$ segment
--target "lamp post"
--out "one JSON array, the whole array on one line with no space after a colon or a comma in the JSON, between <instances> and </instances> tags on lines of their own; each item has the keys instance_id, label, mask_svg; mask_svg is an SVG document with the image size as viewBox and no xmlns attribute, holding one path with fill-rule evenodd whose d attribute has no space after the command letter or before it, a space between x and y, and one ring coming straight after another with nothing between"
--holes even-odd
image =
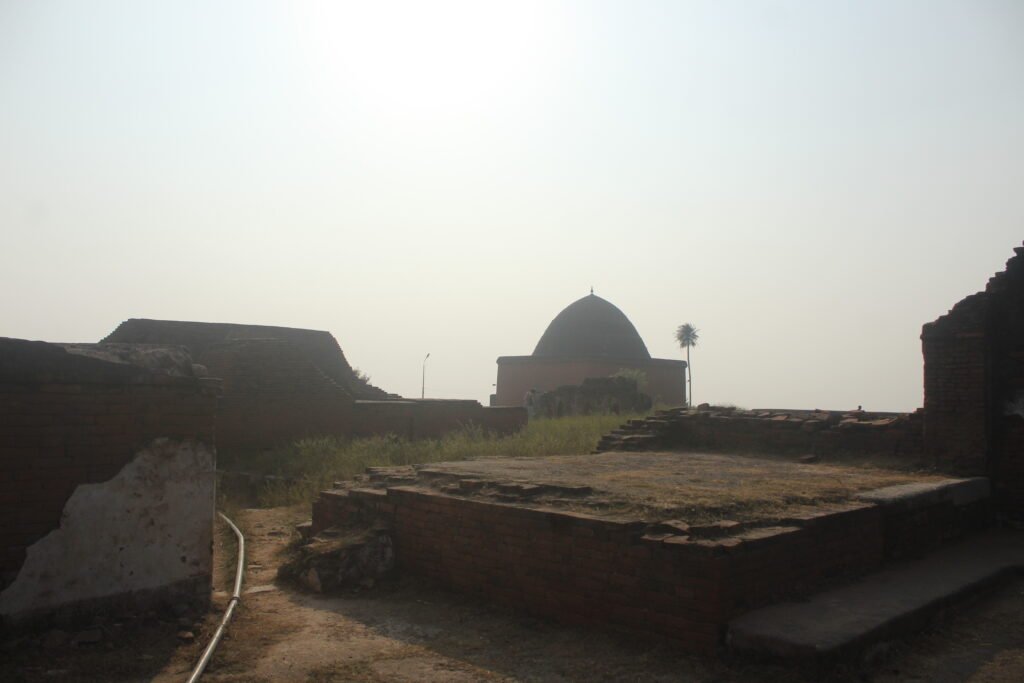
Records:
<instances>
[{"instance_id":1,"label":"lamp post","mask_svg":"<svg viewBox=\"0 0 1024 683\"><path fill-rule=\"evenodd\" d=\"M430 353L427 353L423 361L422 368L421 394L421 399L425 399L425 369L427 360L430 356Z\"/></svg>"}]
</instances>

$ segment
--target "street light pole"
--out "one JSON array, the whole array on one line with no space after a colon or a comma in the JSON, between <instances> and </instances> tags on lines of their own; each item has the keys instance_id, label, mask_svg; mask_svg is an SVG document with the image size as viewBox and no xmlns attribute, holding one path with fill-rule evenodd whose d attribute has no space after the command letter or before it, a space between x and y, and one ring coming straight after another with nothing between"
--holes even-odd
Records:
<instances>
[{"instance_id":1,"label":"street light pole","mask_svg":"<svg viewBox=\"0 0 1024 683\"><path fill-rule=\"evenodd\" d=\"M423 361L422 370L421 393L421 399L425 399L425 369L427 360L430 356L430 353L427 353Z\"/></svg>"}]
</instances>

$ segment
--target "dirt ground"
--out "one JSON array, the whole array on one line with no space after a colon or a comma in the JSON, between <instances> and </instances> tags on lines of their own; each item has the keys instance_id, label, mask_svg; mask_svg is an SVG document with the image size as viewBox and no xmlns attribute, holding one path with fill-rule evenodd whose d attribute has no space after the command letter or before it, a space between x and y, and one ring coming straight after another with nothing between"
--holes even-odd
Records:
<instances>
[{"instance_id":1,"label":"dirt ground","mask_svg":"<svg viewBox=\"0 0 1024 683\"><path fill-rule=\"evenodd\" d=\"M275 582L276 571L294 534L292 525L308 516L307 507L242 510L235 517L245 533L249 549L243 603L203 680L214 682L423 681L427 682L526 681L673 681L701 683L734 683L742 681L832 681L1016 683L1024 679L1024 578L942 619L928 632L906 642L887 643L870 651L871 663L852 662L824 671L705 659L684 654L667 642L603 630L571 628L533 619L406 577L357 593L334 597L313 596ZM215 627L227 595L221 591L209 616L191 627L197 639L186 643L177 637L182 628L175 620L142 619L133 624L103 624L103 639L96 644L55 646L43 637L23 638L0 645L0 681L184 681ZM234 545L229 535L220 534L217 545L218 586L225 586L233 569Z\"/></svg>"}]
</instances>

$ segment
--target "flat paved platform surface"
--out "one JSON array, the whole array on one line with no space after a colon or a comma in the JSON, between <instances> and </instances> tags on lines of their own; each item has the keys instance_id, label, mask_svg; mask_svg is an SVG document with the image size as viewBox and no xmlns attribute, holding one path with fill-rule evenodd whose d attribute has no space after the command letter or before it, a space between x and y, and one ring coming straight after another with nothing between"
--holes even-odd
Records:
<instances>
[{"instance_id":1,"label":"flat paved platform surface","mask_svg":"<svg viewBox=\"0 0 1024 683\"><path fill-rule=\"evenodd\" d=\"M922 559L902 564L868 576L858 582L813 596L808 601L783 603L748 613L732 621L729 626L729 645L735 651L772 656L802 658L840 653L868 642L920 627L932 612L958 598L1008 577L1024 569L1024 532L991 532L943 548Z\"/></svg>"},{"instance_id":2,"label":"flat paved platform surface","mask_svg":"<svg viewBox=\"0 0 1024 683\"><path fill-rule=\"evenodd\" d=\"M424 466L415 477L418 483L451 492L443 477L473 480L487 484L476 489L464 486L457 495L497 498L506 502L522 501L557 508L567 508L602 516L646 520L673 517L690 523L728 518L739 522L758 521L801 511L806 508L852 501L858 493L901 484L942 481L943 477L865 466L799 462L794 458L768 456L760 457L720 454L663 452L609 452L600 454L522 458L485 458ZM519 491L507 483L524 485ZM496 489L492 484L506 484ZM557 490L542 490L546 486Z\"/></svg>"}]
</instances>

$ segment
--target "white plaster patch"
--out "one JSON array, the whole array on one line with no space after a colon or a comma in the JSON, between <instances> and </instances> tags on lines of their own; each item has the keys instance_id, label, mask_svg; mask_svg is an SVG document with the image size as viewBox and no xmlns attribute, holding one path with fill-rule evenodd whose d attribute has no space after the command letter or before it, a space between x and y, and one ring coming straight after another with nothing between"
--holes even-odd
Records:
<instances>
[{"instance_id":1,"label":"white plaster patch","mask_svg":"<svg viewBox=\"0 0 1024 683\"><path fill-rule=\"evenodd\" d=\"M215 451L205 444L158 438L141 452L114 477L106 482L80 485L66 502L59 527L28 548L26 559L15 581L0 594L0 615L15 616L79 601L165 586L189 578L212 573L212 534L215 499Z\"/></svg>"}]
</instances>

